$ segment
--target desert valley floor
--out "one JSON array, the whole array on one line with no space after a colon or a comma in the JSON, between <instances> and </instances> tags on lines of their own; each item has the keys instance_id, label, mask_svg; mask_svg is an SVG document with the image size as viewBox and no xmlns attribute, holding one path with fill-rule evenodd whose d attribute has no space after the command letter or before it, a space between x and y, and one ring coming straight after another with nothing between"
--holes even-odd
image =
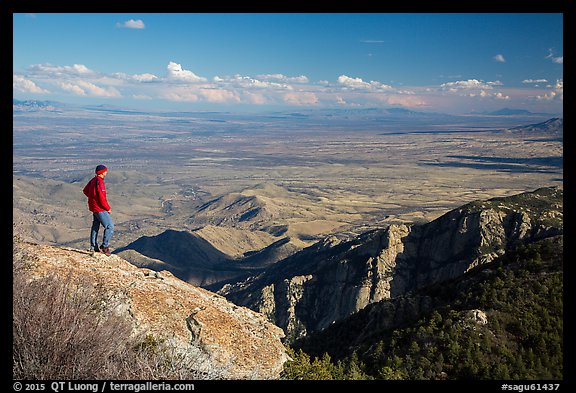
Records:
<instances>
[{"instance_id":1,"label":"desert valley floor","mask_svg":"<svg viewBox=\"0 0 576 393\"><path fill-rule=\"evenodd\" d=\"M196 232L214 247L230 256L238 256L261 249L286 236L295 248L303 248L329 234L357 233L394 222L425 222L469 201L509 195L542 187L563 184L563 133L529 126L547 121L546 115L502 116L452 116L415 112L357 111L271 113L267 115L237 115L226 113L144 113L97 107L14 113L13 144L13 201L14 225L30 238L45 243L87 248L91 219L82 190L97 164L105 163L110 170L106 182L116 228L112 248L121 248L143 236L155 236L169 229Z\"/></svg>"}]
</instances>

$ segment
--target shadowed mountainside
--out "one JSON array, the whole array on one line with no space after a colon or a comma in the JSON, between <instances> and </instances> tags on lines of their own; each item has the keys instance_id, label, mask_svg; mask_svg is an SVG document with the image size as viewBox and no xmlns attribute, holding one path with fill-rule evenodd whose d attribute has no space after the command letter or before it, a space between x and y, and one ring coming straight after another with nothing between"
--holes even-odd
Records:
<instances>
[{"instance_id":1,"label":"shadowed mountainside","mask_svg":"<svg viewBox=\"0 0 576 393\"><path fill-rule=\"evenodd\" d=\"M222 252L211 243L196 232L167 230L155 236L144 236L129 244L113 251L135 265L158 271L167 270L182 280L192 284L205 287L219 283L219 287L229 281L236 281L261 272L265 267L292 254L298 250L286 237L276 241L269 245L251 252L247 252L239 256L234 257ZM213 235L211 240L215 241Z\"/></svg>"}]
</instances>

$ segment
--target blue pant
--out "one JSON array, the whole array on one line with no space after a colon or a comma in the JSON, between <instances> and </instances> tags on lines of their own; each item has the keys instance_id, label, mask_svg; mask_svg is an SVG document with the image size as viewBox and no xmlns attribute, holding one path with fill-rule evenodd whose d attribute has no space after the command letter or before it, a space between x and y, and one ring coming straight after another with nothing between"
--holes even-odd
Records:
<instances>
[{"instance_id":1,"label":"blue pant","mask_svg":"<svg viewBox=\"0 0 576 393\"><path fill-rule=\"evenodd\" d=\"M97 239L100 225L104 227L103 237L101 247L108 247L111 238L114 231L114 224L111 217L110 213L106 212L98 212L93 214L93 221L90 238L90 245L92 250L98 247Z\"/></svg>"}]
</instances>

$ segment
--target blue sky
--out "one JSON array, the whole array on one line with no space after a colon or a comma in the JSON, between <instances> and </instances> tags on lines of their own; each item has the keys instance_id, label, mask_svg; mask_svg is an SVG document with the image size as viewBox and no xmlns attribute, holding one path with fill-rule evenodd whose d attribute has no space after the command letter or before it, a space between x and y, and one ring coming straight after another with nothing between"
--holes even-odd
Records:
<instances>
[{"instance_id":1,"label":"blue sky","mask_svg":"<svg viewBox=\"0 0 576 393\"><path fill-rule=\"evenodd\" d=\"M53 100L79 104L101 104L144 109L175 110L227 110L250 111L307 108L403 107L414 110L454 113L494 110L506 107L561 114L563 101L563 15L559 13L410 13L226 14L145 13L141 14L90 13L36 14L13 14L13 97L19 99Z\"/></svg>"}]
</instances>

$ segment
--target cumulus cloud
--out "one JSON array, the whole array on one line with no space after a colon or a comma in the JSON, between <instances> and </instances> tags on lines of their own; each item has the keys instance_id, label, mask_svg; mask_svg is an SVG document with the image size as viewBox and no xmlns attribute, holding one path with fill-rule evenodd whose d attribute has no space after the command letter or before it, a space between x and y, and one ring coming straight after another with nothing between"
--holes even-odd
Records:
<instances>
[{"instance_id":1,"label":"cumulus cloud","mask_svg":"<svg viewBox=\"0 0 576 393\"><path fill-rule=\"evenodd\" d=\"M467 80L458 81L452 82L448 82L441 85L440 86L442 89L450 91L457 91L465 89L493 89L492 85L498 82L489 82L487 83L483 81L475 79L469 79Z\"/></svg>"},{"instance_id":2,"label":"cumulus cloud","mask_svg":"<svg viewBox=\"0 0 576 393\"><path fill-rule=\"evenodd\" d=\"M106 97L121 97L120 92L116 89L112 87L106 88L101 87L89 82L82 80L78 80L73 82L62 81L58 81L56 84L62 89L76 95L83 96Z\"/></svg>"},{"instance_id":3,"label":"cumulus cloud","mask_svg":"<svg viewBox=\"0 0 576 393\"><path fill-rule=\"evenodd\" d=\"M207 80L206 78L198 76L194 72L187 70L183 69L181 65L177 63L170 61L167 67L168 75L168 79L178 80L188 82L206 82Z\"/></svg>"},{"instance_id":4,"label":"cumulus cloud","mask_svg":"<svg viewBox=\"0 0 576 393\"><path fill-rule=\"evenodd\" d=\"M472 92L468 93L469 98L470 97L491 98L493 98L503 100L509 100L510 96L506 95L501 92L487 92L486 90L482 90L479 92Z\"/></svg>"},{"instance_id":5,"label":"cumulus cloud","mask_svg":"<svg viewBox=\"0 0 576 393\"><path fill-rule=\"evenodd\" d=\"M348 88L358 89L379 90L388 90L393 88L388 85L383 84L377 81L366 82L359 78L348 77L347 75L340 75L337 80L339 84Z\"/></svg>"},{"instance_id":6,"label":"cumulus cloud","mask_svg":"<svg viewBox=\"0 0 576 393\"><path fill-rule=\"evenodd\" d=\"M81 87L76 84L71 83L62 81L60 81L56 83L62 90L67 91L75 95L83 96L87 95L85 91Z\"/></svg>"},{"instance_id":7,"label":"cumulus cloud","mask_svg":"<svg viewBox=\"0 0 576 393\"><path fill-rule=\"evenodd\" d=\"M286 76L282 74L265 74L263 75L257 75L256 77L262 80L269 81L273 81L287 83L293 83L302 84L309 83L309 78L303 75L292 77Z\"/></svg>"},{"instance_id":8,"label":"cumulus cloud","mask_svg":"<svg viewBox=\"0 0 576 393\"><path fill-rule=\"evenodd\" d=\"M296 105L300 106L305 105L316 105L319 101L318 97L314 93L310 92L289 92L284 94L283 98L285 103L292 105Z\"/></svg>"},{"instance_id":9,"label":"cumulus cloud","mask_svg":"<svg viewBox=\"0 0 576 393\"><path fill-rule=\"evenodd\" d=\"M550 87L552 90L542 95L537 96L535 97L539 100L547 101L558 100L563 100L563 80L557 80L555 85Z\"/></svg>"},{"instance_id":10,"label":"cumulus cloud","mask_svg":"<svg viewBox=\"0 0 576 393\"><path fill-rule=\"evenodd\" d=\"M291 90L294 88L287 83L272 82L272 81L253 78L249 76L244 76L237 74L235 75L222 77L216 76L213 78L214 82L227 86L238 88L249 89L253 88L262 89ZM278 76L279 74L275 74L274 77L267 76L267 79L274 80L284 80L288 77L280 78Z\"/></svg>"},{"instance_id":11,"label":"cumulus cloud","mask_svg":"<svg viewBox=\"0 0 576 393\"><path fill-rule=\"evenodd\" d=\"M116 25L117 28L139 29L143 29L146 27L145 26L144 22L140 19L136 20L132 19L129 20L124 22L117 22Z\"/></svg>"},{"instance_id":12,"label":"cumulus cloud","mask_svg":"<svg viewBox=\"0 0 576 393\"><path fill-rule=\"evenodd\" d=\"M95 71L92 70L82 64L74 64L71 66L56 66L49 64L36 64L29 67L28 66L28 70L33 73L44 74L50 74L58 76L65 75L96 75Z\"/></svg>"},{"instance_id":13,"label":"cumulus cloud","mask_svg":"<svg viewBox=\"0 0 576 393\"><path fill-rule=\"evenodd\" d=\"M131 78L136 81L141 82L150 82L158 79L159 78L155 75L150 73L145 73L143 74L137 74L131 75Z\"/></svg>"},{"instance_id":14,"label":"cumulus cloud","mask_svg":"<svg viewBox=\"0 0 576 393\"><path fill-rule=\"evenodd\" d=\"M236 92L228 90L216 88L210 88L206 89L201 89L199 92L200 94L206 101L214 103L238 103L241 101L240 98Z\"/></svg>"},{"instance_id":15,"label":"cumulus cloud","mask_svg":"<svg viewBox=\"0 0 576 393\"><path fill-rule=\"evenodd\" d=\"M509 100L510 98L511 97L500 92L496 92L495 94L494 92L492 96L496 98L496 99Z\"/></svg>"},{"instance_id":16,"label":"cumulus cloud","mask_svg":"<svg viewBox=\"0 0 576 393\"><path fill-rule=\"evenodd\" d=\"M341 96L340 95L336 95L335 100L336 98L336 103L339 105L346 105L347 103L345 99Z\"/></svg>"},{"instance_id":17,"label":"cumulus cloud","mask_svg":"<svg viewBox=\"0 0 576 393\"><path fill-rule=\"evenodd\" d=\"M245 91L242 95L244 99L247 103L258 105L263 105L269 103L269 99L267 97L263 92L259 91Z\"/></svg>"},{"instance_id":18,"label":"cumulus cloud","mask_svg":"<svg viewBox=\"0 0 576 393\"><path fill-rule=\"evenodd\" d=\"M366 88L366 89L370 88L370 84L366 82L365 82L360 78L355 78L349 77L345 75L340 75L338 78L338 83L345 86L355 88Z\"/></svg>"},{"instance_id":19,"label":"cumulus cloud","mask_svg":"<svg viewBox=\"0 0 576 393\"><path fill-rule=\"evenodd\" d=\"M114 78L102 78L104 79L108 79L110 82L113 79L129 81L142 82L151 82L159 80L159 78L155 75L150 73L136 74L128 75L130 74L120 73L116 73L112 74ZM115 84L112 81L111 84Z\"/></svg>"},{"instance_id":20,"label":"cumulus cloud","mask_svg":"<svg viewBox=\"0 0 576 393\"><path fill-rule=\"evenodd\" d=\"M185 102L197 102L204 101L214 103L240 103L241 99L237 93L233 91L211 87L207 88L191 86L192 87L178 86L171 86L171 87L164 89L160 96L160 98L172 101Z\"/></svg>"},{"instance_id":21,"label":"cumulus cloud","mask_svg":"<svg viewBox=\"0 0 576 393\"><path fill-rule=\"evenodd\" d=\"M60 66L49 64L35 64L27 68L28 72L27 79L41 81L45 84L50 84L64 91L80 96L107 97L122 97L121 93L114 86L120 86L124 82L116 75L108 76L94 71L82 64L77 64ZM29 83L27 88L33 88Z\"/></svg>"},{"instance_id":22,"label":"cumulus cloud","mask_svg":"<svg viewBox=\"0 0 576 393\"><path fill-rule=\"evenodd\" d=\"M288 75L273 72L259 74L255 76L242 75L202 77L173 61L168 61L164 76L148 72L129 74L119 72L108 74L93 70L82 64L64 65L38 64L28 67L25 73L14 73L13 78L14 92L33 93L67 93L71 95L87 97L115 98L124 97L139 100L162 100L195 103L267 105L280 105L362 107L397 105L409 108L430 108L452 110L456 107L464 108L471 100L477 105L495 100L507 100L512 101L523 98L529 98L541 105L560 105L563 97L563 81L559 80L544 87L548 82L544 79L524 79L524 88L504 88L500 80L486 81L472 78L464 79L452 76L449 82L438 85L419 87L404 86L397 88L372 80L368 81L343 73L333 81L324 80L312 81L305 75ZM542 87L530 85L528 90L525 85L542 83Z\"/></svg>"},{"instance_id":23,"label":"cumulus cloud","mask_svg":"<svg viewBox=\"0 0 576 393\"><path fill-rule=\"evenodd\" d=\"M171 89L168 91L166 91L159 94L159 98L171 101L184 102L197 102L199 99L198 95L186 89L184 90L179 90Z\"/></svg>"},{"instance_id":24,"label":"cumulus cloud","mask_svg":"<svg viewBox=\"0 0 576 393\"><path fill-rule=\"evenodd\" d=\"M502 100L509 100L511 97L501 92L493 91L495 86L501 86L504 84L499 80L486 82L481 80L473 79L465 80L445 83L440 85L440 89L451 93L457 93L458 95L470 97L491 98Z\"/></svg>"},{"instance_id":25,"label":"cumulus cloud","mask_svg":"<svg viewBox=\"0 0 576 393\"><path fill-rule=\"evenodd\" d=\"M506 62L506 61L503 55L502 54L498 54L494 56L493 59L498 62L502 62L502 63Z\"/></svg>"},{"instance_id":26,"label":"cumulus cloud","mask_svg":"<svg viewBox=\"0 0 576 393\"><path fill-rule=\"evenodd\" d=\"M40 87L34 82L22 76L13 74L13 89L26 93L45 94L49 93L49 91Z\"/></svg>"}]
</instances>

